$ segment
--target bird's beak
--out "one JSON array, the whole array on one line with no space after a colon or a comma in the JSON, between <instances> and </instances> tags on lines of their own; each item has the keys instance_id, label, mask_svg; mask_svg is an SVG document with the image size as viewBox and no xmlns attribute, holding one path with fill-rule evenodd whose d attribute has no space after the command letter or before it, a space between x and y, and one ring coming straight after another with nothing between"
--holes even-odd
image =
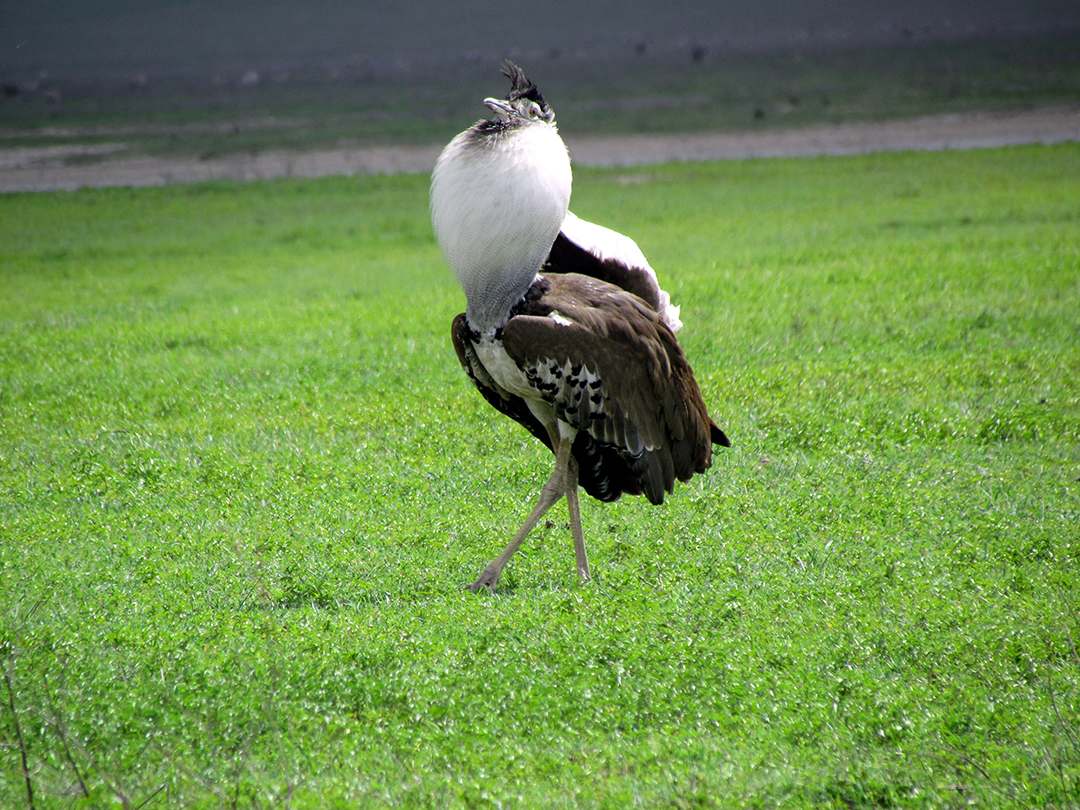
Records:
<instances>
[{"instance_id":1,"label":"bird's beak","mask_svg":"<svg viewBox=\"0 0 1080 810\"><path fill-rule=\"evenodd\" d=\"M512 108L507 100L492 98L486 98L483 103L490 108L494 112L498 119L503 121L508 120L512 112Z\"/></svg>"}]
</instances>

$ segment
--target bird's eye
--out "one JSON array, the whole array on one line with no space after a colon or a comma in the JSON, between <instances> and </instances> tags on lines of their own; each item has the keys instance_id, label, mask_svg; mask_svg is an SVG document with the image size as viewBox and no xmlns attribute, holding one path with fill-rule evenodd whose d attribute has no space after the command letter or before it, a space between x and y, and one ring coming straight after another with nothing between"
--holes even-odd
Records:
<instances>
[{"instance_id":1,"label":"bird's eye","mask_svg":"<svg viewBox=\"0 0 1080 810\"><path fill-rule=\"evenodd\" d=\"M529 118L535 119L540 117L540 112L538 107L534 104L530 104L529 109Z\"/></svg>"}]
</instances>

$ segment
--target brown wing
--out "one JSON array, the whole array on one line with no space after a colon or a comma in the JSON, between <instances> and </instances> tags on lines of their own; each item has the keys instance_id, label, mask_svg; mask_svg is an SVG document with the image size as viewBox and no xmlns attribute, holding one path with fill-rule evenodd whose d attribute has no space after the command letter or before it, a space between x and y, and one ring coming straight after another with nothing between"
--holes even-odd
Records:
<instances>
[{"instance_id":1,"label":"brown wing","mask_svg":"<svg viewBox=\"0 0 1080 810\"><path fill-rule=\"evenodd\" d=\"M672 332L650 306L636 296L597 279L572 274L546 276L543 295L519 308L503 330L503 346L559 417L580 431L574 450L584 477L587 466L610 466L605 476L607 486L616 490L603 499L612 500L621 492L642 492L654 503L662 502L665 492L672 492L675 479L686 480L710 467L713 438L723 445L727 438L712 424L689 365Z\"/></svg>"}]
</instances>

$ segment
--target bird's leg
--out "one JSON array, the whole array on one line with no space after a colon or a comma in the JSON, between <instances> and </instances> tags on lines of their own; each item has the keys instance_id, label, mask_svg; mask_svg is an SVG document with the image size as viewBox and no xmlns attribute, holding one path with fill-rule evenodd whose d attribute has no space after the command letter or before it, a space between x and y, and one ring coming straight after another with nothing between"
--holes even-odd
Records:
<instances>
[{"instance_id":1,"label":"bird's leg","mask_svg":"<svg viewBox=\"0 0 1080 810\"><path fill-rule=\"evenodd\" d=\"M568 464L569 474L566 489L566 497L574 545L577 572L582 581L589 581L591 577L586 552L580 513L580 507L578 493L578 466L575 458L571 457Z\"/></svg>"},{"instance_id":2,"label":"bird's leg","mask_svg":"<svg viewBox=\"0 0 1080 810\"><path fill-rule=\"evenodd\" d=\"M555 468L549 479L542 488L538 502L528 517L498 557L486 566L478 579L469 586L470 590L477 592L485 587L494 591L503 569L529 533L554 504L567 492L573 437L558 437ZM574 482L576 496L576 474Z\"/></svg>"}]
</instances>

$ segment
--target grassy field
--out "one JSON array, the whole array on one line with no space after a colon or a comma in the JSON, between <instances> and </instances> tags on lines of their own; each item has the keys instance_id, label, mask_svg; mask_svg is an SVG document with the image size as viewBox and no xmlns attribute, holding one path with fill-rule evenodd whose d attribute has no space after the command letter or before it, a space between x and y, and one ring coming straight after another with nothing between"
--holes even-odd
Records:
<instances>
[{"instance_id":1,"label":"grassy field","mask_svg":"<svg viewBox=\"0 0 1080 810\"><path fill-rule=\"evenodd\" d=\"M0 806L147 807L1080 807L1080 145L987 151L682 165L576 174L575 211L635 236L683 310L683 341L713 414L735 446L659 508L638 499L582 506L595 582L577 585L563 505L512 561L496 596L463 591L522 519L551 466L548 451L484 403L455 363L448 326L464 300L436 250L426 215L426 177L401 176L0 196L0 707Z\"/></svg>"}]
</instances>

